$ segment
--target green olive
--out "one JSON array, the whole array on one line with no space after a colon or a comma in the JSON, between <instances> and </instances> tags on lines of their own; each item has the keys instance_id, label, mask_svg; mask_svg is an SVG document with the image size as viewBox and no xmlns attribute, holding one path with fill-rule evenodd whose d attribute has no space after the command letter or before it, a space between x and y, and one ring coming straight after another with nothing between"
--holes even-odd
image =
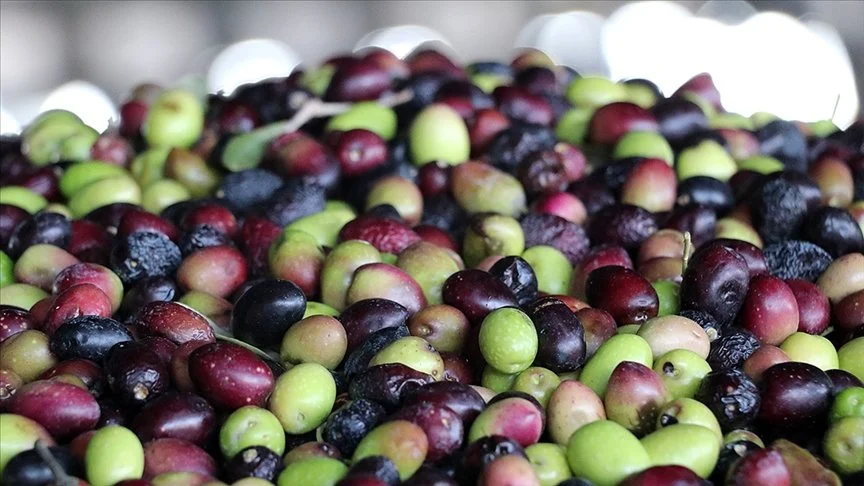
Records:
<instances>
[{"instance_id":1,"label":"green olive","mask_svg":"<svg viewBox=\"0 0 864 486\"><path fill-rule=\"evenodd\" d=\"M189 200L192 196L187 189L183 185L176 181L169 179L164 179L148 184L144 190L141 200L141 204L144 209L152 213L157 214L161 213L164 208L181 201Z\"/></svg>"},{"instance_id":2,"label":"green olive","mask_svg":"<svg viewBox=\"0 0 864 486\"><path fill-rule=\"evenodd\" d=\"M480 350L487 363L502 373L518 373L528 368L535 359L538 348L538 336L533 323L527 314L516 308L504 307L491 312L483 321L481 325L479 338Z\"/></svg>"},{"instance_id":3,"label":"green olive","mask_svg":"<svg viewBox=\"0 0 864 486\"><path fill-rule=\"evenodd\" d=\"M313 430L324 422L332 410L336 397L336 385L333 377L327 368L317 363L302 363L288 370L277 379L269 403L269 409L279 421L286 432L292 434L302 434Z\"/></svg>"},{"instance_id":4,"label":"green olive","mask_svg":"<svg viewBox=\"0 0 864 486\"><path fill-rule=\"evenodd\" d=\"M278 486L333 486L348 473L348 467L340 461L335 459L323 457L315 457L292 463L287 466L278 477Z\"/></svg>"},{"instance_id":5,"label":"green olive","mask_svg":"<svg viewBox=\"0 0 864 486\"><path fill-rule=\"evenodd\" d=\"M15 283L13 270L14 264L13 260L4 252L0 250L0 287L4 287Z\"/></svg>"},{"instance_id":6,"label":"green olive","mask_svg":"<svg viewBox=\"0 0 864 486\"><path fill-rule=\"evenodd\" d=\"M230 414L220 429L219 444L223 455L227 458L231 458L240 451L251 446L264 446L280 455L284 453L285 447L285 434L282 426L278 418L268 410L253 406L248 406L237 409Z\"/></svg>"},{"instance_id":7,"label":"green olive","mask_svg":"<svg viewBox=\"0 0 864 486\"><path fill-rule=\"evenodd\" d=\"M143 446L136 435L127 428L117 425L110 425L96 431L87 446L85 456L85 466L88 480L92 486L111 486L123 480L139 479L143 476L145 459Z\"/></svg>"},{"instance_id":8,"label":"green olive","mask_svg":"<svg viewBox=\"0 0 864 486\"><path fill-rule=\"evenodd\" d=\"M553 247L544 245L539 245L526 249L521 256L530 264L535 273L538 283L538 289L545 294L567 294L570 287L573 270L566 256L559 250Z\"/></svg>"},{"instance_id":9,"label":"green olive","mask_svg":"<svg viewBox=\"0 0 864 486\"><path fill-rule=\"evenodd\" d=\"M89 184L108 177L122 175L126 175L125 169L115 164L99 161L86 161L71 165L63 174L59 182L61 192L68 198L72 197L78 191Z\"/></svg>"},{"instance_id":10,"label":"green olive","mask_svg":"<svg viewBox=\"0 0 864 486\"><path fill-rule=\"evenodd\" d=\"M101 179L86 186L77 191L69 201L69 208L76 218L81 218L93 210L109 204L123 202L137 204L141 203L141 191L138 185L132 178L125 175L120 175Z\"/></svg>"},{"instance_id":11,"label":"green olive","mask_svg":"<svg viewBox=\"0 0 864 486\"><path fill-rule=\"evenodd\" d=\"M46 199L40 195L27 188L19 186L4 186L0 188L0 204L7 204L18 207L32 214L33 214L44 208L48 203Z\"/></svg>"}]
</instances>

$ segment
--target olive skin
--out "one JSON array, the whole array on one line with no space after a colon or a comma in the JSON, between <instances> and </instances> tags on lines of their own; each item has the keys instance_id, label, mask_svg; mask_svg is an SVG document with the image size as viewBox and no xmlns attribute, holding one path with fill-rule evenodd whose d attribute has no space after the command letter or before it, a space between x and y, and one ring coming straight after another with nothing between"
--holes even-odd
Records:
<instances>
[{"instance_id":1,"label":"olive skin","mask_svg":"<svg viewBox=\"0 0 864 486\"><path fill-rule=\"evenodd\" d=\"M306 308L306 298L302 291L294 283L284 280L266 280L248 289L237 301L234 307L231 320L233 332L237 338L267 350L279 351L284 333L296 322L303 318Z\"/></svg>"},{"instance_id":2,"label":"olive skin","mask_svg":"<svg viewBox=\"0 0 864 486\"><path fill-rule=\"evenodd\" d=\"M117 343L132 341L133 337L127 328L115 320L97 316L83 316L67 320L54 333L50 338L49 345L52 352L60 360L66 360L80 358L98 362L102 360L109 350Z\"/></svg>"}]
</instances>

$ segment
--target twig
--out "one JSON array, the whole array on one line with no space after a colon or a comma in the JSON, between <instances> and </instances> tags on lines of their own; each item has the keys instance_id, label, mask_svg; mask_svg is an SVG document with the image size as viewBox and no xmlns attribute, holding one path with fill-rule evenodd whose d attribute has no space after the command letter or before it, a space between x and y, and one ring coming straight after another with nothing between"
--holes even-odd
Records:
<instances>
[{"instance_id":1,"label":"twig","mask_svg":"<svg viewBox=\"0 0 864 486\"><path fill-rule=\"evenodd\" d=\"M340 103L324 102L317 98L311 98L302 103L293 117L287 120L270 124L232 138L225 147L222 157L222 162L226 169L234 172L254 167L258 165L263 157L269 143L282 135L295 132L312 119L336 115L346 112L352 107L352 103ZM391 107L410 101L413 97L413 91L405 90L376 100L380 105Z\"/></svg>"},{"instance_id":2,"label":"twig","mask_svg":"<svg viewBox=\"0 0 864 486\"><path fill-rule=\"evenodd\" d=\"M68 475L42 440L37 440L35 444L35 449L41 458L50 469L54 477L57 486L75 486L79 483Z\"/></svg>"},{"instance_id":3,"label":"twig","mask_svg":"<svg viewBox=\"0 0 864 486\"><path fill-rule=\"evenodd\" d=\"M836 115L838 109L841 96L839 92L836 98L834 106L830 120L833 122L834 119Z\"/></svg>"},{"instance_id":4,"label":"twig","mask_svg":"<svg viewBox=\"0 0 864 486\"><path fill-rule=\"evenodd\" d=\"M347 102L325 102L317 98L311 98L301 105L301 107L292 118L283 122L282 127L283 133L289 133L298 130L309 121L316 118L334 116L348 111L353 105L353 103ZM388 107L392 107L410 101L413 97L413 92L410 90L404 90L377 100L377 103Z\"/></svg>"},{"instance_id":5,"label":"twig","mask_svg":"<svg viewBox=\"0 0 864 486\"><path fill-rule=\"evenodd\" d=\"M691 235L689 231L684 233L683 238L683 250L682 271L682 275L689 264L690 254L692 250L692 244Z\"/></svg>"}]
</instances>

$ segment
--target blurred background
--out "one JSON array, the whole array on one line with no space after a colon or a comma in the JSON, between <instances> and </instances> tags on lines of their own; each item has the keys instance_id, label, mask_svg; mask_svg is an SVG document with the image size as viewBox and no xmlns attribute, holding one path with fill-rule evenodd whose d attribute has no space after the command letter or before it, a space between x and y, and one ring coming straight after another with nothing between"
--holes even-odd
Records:
<instances>
[{"instance_id":1,"label":"blurred background","mask_svg":"<svg viewBox=\"0 0 864 486\"><path fill-rule=\"evenodd\" d=\"M652 79L668 94L692 75L705 71L712 73L727 109L747 115L761 110L804 121L832 119L843 128L859 116L859 101L864 95L864 2L858 0L742 1L738 0L625 2L619 1L223 1L1 1L0 12L0 132L15 132L46 108L69 108L97 129L103 129L131 88L145 80L169 86L197 74L208 89L231 91L237 84L287 74L298 65L313 65L334 54L374 44L404 56L423 41L438 41L449 47L453 56L464 62L493 58L510 59L516 47L536 47L583 74L602 74L617 79L635 77Z\"/></svg>"}]
</instances>

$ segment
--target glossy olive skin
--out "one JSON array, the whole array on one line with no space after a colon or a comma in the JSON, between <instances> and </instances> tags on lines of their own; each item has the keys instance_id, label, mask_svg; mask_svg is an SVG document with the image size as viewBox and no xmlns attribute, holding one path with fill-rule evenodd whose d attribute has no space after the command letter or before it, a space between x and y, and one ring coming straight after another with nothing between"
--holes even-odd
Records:
<instances>
[{"instance_id":1,"label":"glossy olive skin","mask_svg":"<svg viewBox=\"0 0 864 486\"><path fill-rule=\"evenodd\" d=\"M481 270L467 269L452 274L445 282L442 291L443 302L462 311L471 322L479 322L495 309L508 306L517 306L518 302L512 290L492 275Z\"/></svg>"},{"instance_id":2,"label":"glossy olive skin","mask_svg":"<svg viewBox=\"0 0 864 486\"><path fill-rule=\"evenodd\" d=\"M293 324L302 318L306 308L306 299L302 291L293 282L282 280L266 280L257 284L245 291L235 304L232 314L231 322L234 333L237 338L259 347L278 351L285 331Z\"/></svg>"},{"instance_id":3,"label":"glossy olive skin","mask_svg":"<svg viewBox=\"0 0 864 486\"><path fill-rule=\"evenodd\" d=\"M485 407L486 403L479 393L470 386L455 382L439 381L422 386L409 392L403 399L403 406L421 403L431 403L446 407L457 413L467 428Z\"/></svg>"},{"instance_id":4,"label":"glossy olive skin","mask_svg":"<svg viewBox=\"0 0 864 486\"><path fill-rule=\"evenodd\" d=\"M58 328L50 338L49 344L52 352L61 360L80 358L98 362L102 360L109 350L117 343L132 341L133 337L127 328L112 319L95 316L83 316L67 320Z\"/></svg>"},{"instance_id":5,"label":"glossy olive skin","mask_svg":"<svg viewBox=\"0 0 864 486\"><path fill-rule=\"evenodd\" d=\"M630 324L640 324L657 315L659 308L659 300L656 292L649 282L631 269L618 266L608 266L598 268L590 273L586 282L586 294L590 305L608 311L620 326Z\"/></svg>"},{"instance_id":6,"label":"glossy olive skin","mask_svg":"<svg viewBox=\"0 0 864 486\"><path fill-rule=\"evenodd\" d=\"M168 367L156 353L139 342L121 342L111 348L105 358L106 379L110 388L121 401L129 406L134 407L140 406L168 390L170 383L170 377Z\"/></svg>"},{"instance_id":7,"label":"glossy olive skin","mask_svg":"<svg viewBox=\"0 0 864 486\"><path fill-rule=\"evenodd\" d=\"M722 325L730 324L743 304L749 283L750 271L744 258L738 253L719 244L712 244L702 249L693 256L684 273L680 289L681 308L699 310L709 313Z\"/></svg>"},{"instance_id":8,"label":"glossy olive skin","mask_svg":"<svg viewBox=\"0 0 864 486\"><path fill-rule=\"evenodd\" d=\"M211 342L215 341L215 333L206 318L197 312L176 302L156 301L147 304L140 308L135 316L134 323L140 335L146 336L150 335L164 337L179 345L192 341Z\"/></svg>"},{"instance_id":9,"label":"glossy olive skin","mask_svg":"<svg viewBox=\"0 0 864 486\"><path fill-rule=\"evenodd\" d=\"M204 345L194 350L189 356L189 373L195 387L204 398L217 408L232 410L248 405L262 406L272 390L274 383L274 374L265 362L251 351L237 344L217 342Z\"/></svg>"},{"instance_id":10,"label":"glossy olive skin","mask_svg":"<svg viewBox=\"0 0 864 486\"><path fill-rule=\"evenodd\" d=\"M2 480L3 484L26 486L51 484L55 477L54 473L36 449L31 449L15 455L6 465L3 470ZM83 470L79 459L74 456L67 447L51 446L47 448L50 454L65 473L72 476L83 476Z\"/></svg>"},{"instance_id":11,"label":"glossy olive skin","mask_svg":"<svg viewBox=\"0 0 864 486\"><path fill-rule=\"evenodd\" d=\"M106 386L104 372L101 366L94 362L84 359L68 359L60 362L56 365L42 374L41 379L48 379L63 375L71 375L78 378L96 398L100 398L106 391Z\"/></svg>"},{"instance_id":12,"label":"glossy olive skin","mask_svg":"<svg viewBox=\"0 0 864 486\"><path fill-rule=\"evenodd\" d=\"M348 341L348 352L355 350L372 334L382 329L401 326L405 325L410 315L407 309L399 303L387 299L373 298L358 301L345 308L339 316L339 320L344 326Z\"/></svg>"},{"instance_id":13,"label":"glossy olive skin","mask_svg":"<svg viewBox=\"0 0 864 486\"><path fill-rule=\"evenodd\" d=\"M767 426L782 429L796 428L812 426L824 417L830 405L832 388L832 381L822 370L810 364L799 362L787 362L774 365L763 372L760 383L761 401L758 417L759 422Z\"/></svg>"},{"instance_id":14,"label":"glossy olive skin","mask_svg":"<svg viewBox=\"0 0 864 486\"><path fill-rule=\"evenodd\" d=\"M420 426L426 434L429 446L427 452L426 461L435 462L445 457L459 449L463 443L464 427L462 421L457 413L445 406L436 405L431 403L419 403L414 405L402 407L390 417L396 420L407 420Z\"/></svg>"},{"instance_id":15,"label":"glossy olive skin","mask_svg":"<svg viewBox=\"0 0 864 486\"><path fill-rule=\"evenodd\" d=\"M15 259L28 247L38 244L49 244L63 249L67 246L71 237L71 223L69 219L57 213L49 212L41 212L33 215L30 219L26 220L16 228L9 241L7 249L10 256Z\"/></svg>"},{"instance_id":16,"label":"glossy olive skin","mask_svg":"<svg viewBox=\"0 0 864 486\"><path fill-rule=\"evenodd\" d=\"M349 384L349 394L352 399L364 398L377 401L386 407L393 409L399 406L403 395L434 381L433 377L415 370L401 363L389 363L373 366L355 377Z\"/></svg>"},{"instance_id":17,"label":"glossy olive skin","mask_svg":"<svg viewBox=\"0 0 864 486\"><path fill-rule=\"evenodd\" d=\"M584 328L574 312L559 300L552 297L546 297L536 301L527 308L527 312L537 330L538 336L538 352L535 361L537 365L547 368L557 373L561 373L576 370L584 363L586 355L586 346L584 336Z\"/></svg>"},{"instance_id":18,"label":"glossy olive skin","mask_svg":"<svg viewBox=\"0 0 864 486\"><path fill-rule=\"evenodd\" d=\"M30 313L23 309L12 306L0 305L0 343L12 336L28 329L34 329L37 327Z\"/></svg>"},{"instance_id":19,"label":"glossy olive skin","mask_svg":"<svg viewBox=\"0 0 864 486\"><path fill-rule=\"evenodd\" d=\"M100 410L95 398L86 390L74 385L54 380L40 380L26 385L17 391L8 404L7 409L9 413L25 416L39 423L54 437L61 440L71 438L78 434L92 429L96 426L100 416Z\"/></svg>"},{"instance_id":20,"label":"glossy olive skin","mask_svg":"<svg viewBox=\"0 0 864 486\"><path fill-rule=\"evenodd\" d=\"M169 392L155 399L144 406L137 414L131 424L131 428L143 442L161 438L172 438L185 440L203 447L208 441L214 431L217 421L215 410L206 400L197 395L190 393Z\"/></svg>"}]
</instances>

